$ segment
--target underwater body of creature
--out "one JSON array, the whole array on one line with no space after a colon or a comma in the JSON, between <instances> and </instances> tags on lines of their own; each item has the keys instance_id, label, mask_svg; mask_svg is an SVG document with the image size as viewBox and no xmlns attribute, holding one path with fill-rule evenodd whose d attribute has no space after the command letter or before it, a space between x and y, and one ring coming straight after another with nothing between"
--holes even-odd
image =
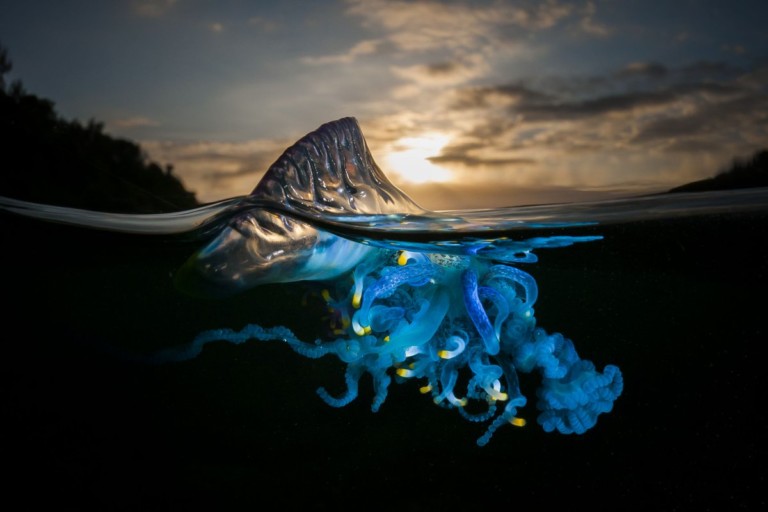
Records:
<instances>
[{"instance_id":1,"label":"underwater body of creature","mask_svg":"<svg viewBox=\"0 0 768 512\"><path fill-rule=\"evenodd\" d=\"M366 372L373 378L373 412L383 405L391 382L425 379L421 393L431 393L435 404L456 410L468 421L488 424L477 444L486 445L502 424L524 425L516 412L528 402L520 387L518 372L541 374L541 385L537 391L538 422L544 430L581 434L595 425L598 415L611 410L624 385L620 370L611 364L599 372L590 361L580 359L571 341L560 334L549 334L537 325L533 310L539 292L534 278L519 267L537 260L532 250L565 246L600 239L595 236L555 236L511 239L509 229L579 225L575 223L548 223L533 215L532 220L485 218L480 214L427 212L389 182L373 160L355 119L345 118L324 125L295 143L273 164L249 197L226 205L227 225L175 275L180 288L195 295L224 296L267 283L321 281L327 286L322 295L332 316L328 334L313 341L299 340L287 326L248 325L239 330L224 328L202 332L188 345L159 352L150 358L155 363L195 358L206 343L217 341L282 340L300 355L315 358L333 354L346 364L346 392L336 397L321 387L316 391L325 402L334 407L345 406L358 396L358 382ZM68 209L49 208L47 213L34 212L20 202L5 200L4 208L60 221ZM106 229L134 230L130 216L113 215ZM204 208L190 214L192 219L210 218L210 210ZM428 241L423 238L425 226L433 228ZM92 217L92 226L104 218Z\"/></svg>"},{"instance_id":2,"label":"underwater body of creature","mask_svg":"<svg viewBox=\"0 0 768 512\"><path fill-rule=\"evenodd\" d=\"M477 441L484 446L499 427L507 423L524 424L515 414L527 401L520 388L517 372L539 371L543 381L537 393L538 423L547 431L582 434L594 425L599 414L609 412L623 388L622 372L611 364L599 372L591 362L579 358L570 339L537 328L533 307L539 294L533 277L513 264L536 262L533 248L559 247L600 238L560 236L522 240L458 237L438 245L419 242L402 236L410 221L427 216L450 232L460 229L463 219L442 218L422 209L387 180L372 158L355 119L347 118L326 124L301 139L275 162L250 196L255 206L233 217L226 229L190 260L178 277L182 286L214 293L231 292L264 283L307 280L328 281L329 287L322 292L332 316L332 337L312 342L301 341L286 327L247 326L241 330L219 329L201 333L188 347L157 354L156 361L185 359L198 355L204 344L214 341L282 340L298 353L312 359L332 353L347 365L345 377L347 391L335 397L321 387L316 392L329 405L340 408L358 397L358 381L366 372L372 376L374 388L373 412L384 403L391 380L427 379L420 392L431 394L436 405L455 409L470 422L488 422L487 430ZM340 230L341 236L315 227L319 224L337 228L345 222L373 225L383 215L392 225L378 235L354 238L354 231ZM469 226L476 234L482 228L473 224Z\"/></svg>"}]
</instances>

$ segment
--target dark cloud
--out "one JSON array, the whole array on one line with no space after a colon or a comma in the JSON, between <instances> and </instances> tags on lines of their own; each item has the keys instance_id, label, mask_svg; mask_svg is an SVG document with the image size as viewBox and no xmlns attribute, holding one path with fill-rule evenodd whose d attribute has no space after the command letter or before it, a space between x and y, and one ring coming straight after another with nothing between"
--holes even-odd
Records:
<instances>
[{"instance_id":1,"label":"dark cloud","mask_svg":"<svg viewBox=\"0 0 768 512\"><path fill-rule=\"evenodd\" d=\"M714 145L711 141L700 139L685 139L683 140L674 140L664 147L664 151L671 152L687 153L694 152L701 153L705 152L718 151L721 149L721 144Z\"/></svg>"},{"instance_id":2,"label":"dark cloud","mask_svg":"<svg viewBox=\"0 0 768 512\"><path fill-rule=\"evenodd\" d=\"M537 121L569 120L604 115L609 113L633 110L638 108L664 105L675 99L676 95L667 90L659 92L644 92L610 95L582 101L529 105L523 105L515 107L515 111L524 115L527 120Z\"/></svg>"},{"instance_id":3,"label":"dark cloud","mask_svg":"<svg viewBox=\"0 0 768 512\"><path fill-rule=\"evenodd\" d=\"M709 131L709 128L700 123L702 120L700 115L690 115L681 117L669 117L656 120L645 125L635 138L633 138L633 142L638 143L660 140L665 140L680 137L684 137L693 136L705 131ZM708 120L704 119L705 123L709 124Z\"/></svg>"},{"instance_id":4,"label":"dark cloud","mask_svg":"<svg viewBox=\"0 0 768 512\"><path fill-rule=\"evenodd\" d=\"M719 61L698 61L682 67L676 70L676 74L681 80L697 82L704 81L717 81L730 80L748 71L725 62Z\"/></svg>"},{"instance_id":5,"label":"dark cloud","mask_svg":"<svg viewBox=\"0 0 768 512\"><path fill-rule=\"evenodd\" d=\"M713 62L699 62L682 68L670 70L660 64L652 63L628 66L611 75L581 81L595 86L590 97L572 98L569 92L553 91L549 82L550 89L535 89L528 84L518 83L487 87L466 88L455 95L452 106L455 110L490 108L498 104L498 98L509 100L500 112L493 112L486 122L474 126L466 135L473 137L488 137L524 127L526 123L534 122L587 121L591 119L605 120L607 114L617 114L625 116L624 122L632 124L638 132L633 141L640 142L661 138L721 132L725 129L724 120L741 125L740 118L756 124L764 117L768 92L765 82L760 80L764 73L762 69L736 73L732 66ZM611 84L610 76L621 83L629 74L669 78L675 82L641 89L614 92L616 84ZM635 115L639 110L652 108L653 112L645 117Z\"/></svg>"},{"instance_id":6,"label":"dark cloud","mask_svg":"<svg viewBox=\"0 0 768 512\"><path fill-rule=\"evenodd\" d=\"M433 87L440 84L461 83L481 75L485 71L486 64L482 56L476 55L454 60L448 60L425 64L420 64L408 66L393 66L391 69L396 75L418 83L424 86Z\"/></svg>"},{"instance_id":7,"label":"dark cloud","mask_svg":"<svg viewBox=\"0 0 768 512\"><path fill-rule=\"evenodd\" d=\"M618 98L659 93L715 92L743 85L739 83L746 77L755 77L761 70L768 71L768 65L758 66L751 70L737 67L727 63L714 61L698 61L681 67L671 68L657 62L638 62L629 64L615 71L597 75L548 75L525 78L512 83L483 87L467 88L457 93L453 103L458 107L486 106L489 98L505 96L519 100L521 104L571 104L593 102L600 104L600 98L611 96Z\"/></svg>"},{"instance_id":8,"label":"dark cloud","mask_svg":"<svg viewBox=\"0 0 768 512\"><path fill-rule=\"evenodd\" d=\"M519 116L488 116L483 121L467 131L465 135L468 139L485 142L481 143L477 143L478 149L485 149L486 141L492 141L498 138L500 134L509 133L518 129L523 123ZM450 148L458 147L453 144Z\"/></svg>"},{"instance_id":9,"label":"dark cloud","mask_svg":"<svg viewBox=\"0 0 768 512\"><path fill-rule=\"evenodd\" d=\"M451 75L461 68L459 64L455 62L446 61L446 62L435 63L424 66L425 73L431 76L440 76Z\"/></svg>"},{"instance_id":10,"label":"dark cloud","mask_svg":"<svg viewBox=\"0 0 768 512\"><path fill-rule=\"evenodd\" d=\"M723 44L721 47L722 51L736 55L740 55L745 54L747 50L743 45L739 44Z\"/></svg>"},{"instance_id":11,"label":"dark cloud","mask_svg":"<svg viewBox=\"0 0 768 512\"><path fill-rule=\"evenodd\" d=\"M461 110L477 108L485 108L495 104L494 99L500 99L514 102L516 104L526 104L530 105L547 102L555 100L556 98L545 92L532 90L525 85L519 84L507 84L503 85L486 87L469 87L456 91L449 107L456 110Z\"/></svg>"},{"instance_id":12,"label":"dark cloud","mask_svg":"<svg viewBox=\"0 0 768 512\"><path fill-rule=\"evenodd\" d=\"M611 94L587 99L571 101L544 91L537 91L520 84L508 84L494 87L481 87L465 89L458 94L452 105L454 109L486 108L494 105L494 99L505 98L511 102L508 108L510 113L523 114L527 120L564 120L595 116L617 111L625 111L641 107L662 105L675 99L680 92L671 89L656 91L631 92L619 94Z\"/></svg>"},{"instance_id":13,"label":"dark cloud","mask_svg":"<svg viewBox=\"0 0 768 512\"><path fill-rule=\"evenodd\" d=\"M463 131L431 161L435 163L459 163L469 167L503 170L510 167L526 173L526 180L542 175L559 183L587 183L622 179L622 174L641 173L650 179L669 180L674 174L688 178L710 170L712 163L764 147L768 138L768 65L747 69L739 69L723 63L702 61L674 69L658 63L637 64L600 75L579 77L570 83L565 77L521 81L493 86L463 88L454 92L450 102L457 116L464 115L468 120ZM487 156L492 147L497 157Z\"/></svg>"},{"instance_id":14,"label":"dark cloud","mask_svg":"<svg viewBox=\"0 0 768 512\"><path fill-rule=\"evenodd\" d=\"M710 147L716 143L715 138L735 140L744 135L761 131L768 137L768 93L759 90L722 101L709 103L683 115L665 117L647 123L632 141L638 143L666 140L674 143L675 151L687 146L677 139L698 137L697 141L707 140ZM700 138L706 135L706 139Z\"/></svg>"},{"instance_id":15,"label":"dark cloud","mask_svg":"<svg viewBox=\"0 0 768 512\"><path fill-rule=\"evenodd\" d=\"M428 158L428 160L434 163L460 163L466 166L474 167L475 166L500 166L523 165L528 165L537 163L534 159L526 158L495 158L477 157L452 151L452 152Z\"/></svg>"},{"instance_id":16,"label":"dark cloud","mask_svg":"<svg viewBox=\"0 0 768 512\"><path fill-rule=\"evenodd\" d=\"M710 82L702 82L700 83L683 83L669 87L668 91L673 94L678 98L682 96L730 96L741 93L749 92L749 89L742 85L734 83L729 84Z\"/></svg>"},{"instance_id":17,"label":"dark cloud","mask_svg":"<svg viewBox=\"0 0 768 512\"><path fill-rule=\"evenodd\" d=\"M514 107L515 112L522 114L529 120L568 120L598 116L602 116L609 113L627 112L646 107L661 107L672 104L683 99L696 99L702 96L718 96L725 97L743 92L743 87L731 84L705 83L687 83L668 87L655 91L635 91L619 94L612 94L580 101L568 102L569 101L531 104L523 104Z\"/></svg>"},{"instance_id":18,"label":"dark cloud","mask_svg":"<svg viewBox=\"0 0 768 512\"><path fill-rule=\"evenodd\" d=\"M436 164L447 163L457 163L469 167L477 167L481 166L492 167L504 167L536 164L536 160L525 157L499 157L477 156L477 153L483 154L487 149L485 145L478 142L472 143L456 143L449 145L441 151L439 155L427 158L429 161Z\"/></svg>"},{"instance_id":19,"label":"dark cloud","mask_svg":"<svg viewBox=\"0 0 768 512\"><path fill-rule=\"evenodd\" d=\"M640 77L644 78L659 79L666 77L668 74L668 68L662 64L655 62L640 62L630 64L620 70L615 74L616 78L623 79Z\"/></svg>"}]
</instances>

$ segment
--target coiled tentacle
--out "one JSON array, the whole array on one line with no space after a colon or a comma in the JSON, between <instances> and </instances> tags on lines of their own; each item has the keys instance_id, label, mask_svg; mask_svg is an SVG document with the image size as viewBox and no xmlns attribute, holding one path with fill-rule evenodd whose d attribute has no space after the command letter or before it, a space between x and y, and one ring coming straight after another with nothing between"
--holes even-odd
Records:
<instances>
[{"instance_id":1,"label":"coiled tentacle","mask_svg":"<svg viewBox=\"0 0 768 512\"><path fill-rule=\"evenodd\" d=\"M249 339L265 340L280 339L302 356L316 358L331 353L347 364L344 379L347 388L337 397L321 386L316 393L332 407L344 407L358 396L360 379L366 372L372 376L374 394L370 408L375 412L384 404L393 376L398 383L419 378L427 381L419 390L431 396L436 405L456 410L468 421L488 424L476 443L485 445L504 424L523 426L526 422L516 414L528 402L520 387L518 372L540 372L543 381L537 392L538 423L547 432L582 433L593 426L601 413L609 412L624 386L620 369L609 364L601 374L590 361L580 359L571 341L558 333L550 334L537 326L532 309L539 295L535 279L525 271L505 264L490 264L473 256L440 255L401 251L394 253L383 250L360 263L352 273L352 287L337 284L335 301L327 290L322 294L335 319L339 319L332 331L337 338L304 343L285 327L266 329L252 324L239 332L225 329L202 332L189 346L158 354L157 361L180 360L197 356L205 344L219 339L239 344Z\"/></svg>"}]
</instances>

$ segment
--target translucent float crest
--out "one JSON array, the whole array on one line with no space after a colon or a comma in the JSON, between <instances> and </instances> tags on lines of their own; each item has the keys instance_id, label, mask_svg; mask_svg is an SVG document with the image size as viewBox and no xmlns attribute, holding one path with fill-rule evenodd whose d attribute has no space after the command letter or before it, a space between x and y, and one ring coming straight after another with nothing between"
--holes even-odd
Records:
<instances>
[{"instance_id":1,"label":"translucent float crest","mask_svg":"<svg viewBox=\"0 0 768 512\"><path fill-rule=\"evenodd\" d=\"M534 307L539 292L534 278L518 266L536 262L533 250L601 239L597 236L558 236L523 238L481 236L484 226L471 225L461 216L447 216L424 210L388 181L371 157L356 121L347 118L321 126L284 152L245 201L246 208L234 215L219 235L189 261L179 275L189 290L225 294L273 282L320 281L326 288L321 292L330 314L327 332L313 341L299 340L288 326L248 325L239 330L219 329L203 332L187 346L155 355L155 362L189 359L199 354L205 344L219 339L239 344L248 340L281 340L302 356L315 358L332 354L346 364L346 391L337 397L320 387L317 395L334 408L346 405L359 396L358 380L367 372L374 379L373 412L384 404L391 382L422 380L421 393L430 394L435 404L457 410L466 420L488 424L477 444L486 445L498 428L506 424L522 426L526 421L517 414L529 401L520 388L518 372L539 373L542 385L536 392L539 424L547 431L582 434L594 426L599 415L610 411L624 386L619 368L609 364L601 371L578 355L571 341L559 334L548 334L535 322ZM404 236L405 230L393 229L389 236L373 236L378 221L402 225L410 219L427 219L453 233L451 240L435 241Z\"/></svg>"},{"instance_id":2,"label":"translucent float crest","mask_svg":"<svg viewBox=\"0 0 768 512\"><path fill-rule=\"evenodd\" d=\"M418 214L426 212L386 178L373 159L355 119L345 118L322 126L289 147L271 167L244 203L251 206L233 217L226 228L209 244L189 261L178 275L180 286L194 293L224 295L264 283L332 279L350 270L371 252L370 248L320 230L300 217L314 218L324 215Z\"/></svg>"}]
</instances>

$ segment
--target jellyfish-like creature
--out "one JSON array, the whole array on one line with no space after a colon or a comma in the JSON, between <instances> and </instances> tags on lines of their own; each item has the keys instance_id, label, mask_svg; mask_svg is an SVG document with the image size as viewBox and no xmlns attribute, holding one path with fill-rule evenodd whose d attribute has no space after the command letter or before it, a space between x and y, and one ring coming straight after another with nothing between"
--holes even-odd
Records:
<instances>
[{"instance_id":1,"label":"jellyfish-like creature","mask_svg":"<svg viewBox=\"0 0 768 512\"><path fill-rule=\"evenodd\" d=\"M476 441L481 446L487 444L497 429L506 424L522 426L526 423L516 413L528 401L520 388L518 372L539 372L543 381L537 392L538 422L545 430L581 434L595 425L598 415L610 411L623 386L622 375L616 366L608 365L600 373L591 362L580 359L571 341L558 334L548 334L535 324L534 307L538 291L534 277L519 268L467 256L381 250L354 270L350 280L340 279L322 293L335 319L334 338L308 343L300 340L286 327L265 328L252 324L239 331L224 329L204 332L192 343L196 354L206 342L221 340L239 343L252 339L264 340L281 339L300 355L315 358L333 354L346 364L346 391L336 397L320 386L317 394L332 407L346 406L358 396L358 382L365 373L371 374L374 388L372 410L377 412L385 400L391 382L421 381L420 393L430 394L435 405L457 410L468 421L489 423L486 432Z\"/></svg>"},{"instance_id":2,"label":"jellyfish-like creature","mask_svg":"<svg viewBox=\"0 0 768 512\"><path fill-rule=\"evenodd\" d=\"M594 426L599 414L609 412L623 388L622 373L611 364L599 372L591 362L580 359L571 341L559 334L549 334L535 324L534 307L539 293L535 279L520 266L535 262L534 249L560 247L601 238L596 236L559 236L512 239L508 236L482 238L479 234L515 225L514 220L488 225L424 210L388 181L370 155L355 120L348 118L324 125L289 148L270 169L248 200L250 207L235 214L225 229L187 263L180 273L180 283L193 291L233 292L270 282L319 281L327 285L322 294L332 314L331 335L309 342L298 339L288 327L249 325L240 330L218 329L201 333L189 346L157 354L156 361L188 359L200 353L206 343L219 340L240 343L249 340L282 340L302 356L317 358L332 354L345 364L346 391L336 396L320 386L316 393L330 406L341 408L357 398L360 378L366 373L372 376L374 391L372 411L378 411L386 399L393 378L396 382L419 381L421 393L429 394L436 405L456 410L468 421L488 424L477 443L484 446L503 424L524 425L517 411L528 402L518 379L519 372L540 374L542 384L536 392L539 424L547 431L581 434ZM438 226L441 241L410 236L412 225Z\"/></svg>"}]
</instances>

